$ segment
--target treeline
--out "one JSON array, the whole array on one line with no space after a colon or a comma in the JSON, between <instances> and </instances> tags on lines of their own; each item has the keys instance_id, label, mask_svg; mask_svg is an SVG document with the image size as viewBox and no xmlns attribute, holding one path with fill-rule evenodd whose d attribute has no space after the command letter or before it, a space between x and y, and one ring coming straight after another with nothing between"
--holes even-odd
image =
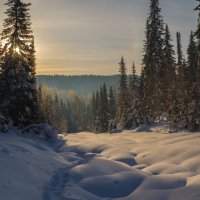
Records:
<instances>
[{"instance_id":1,"label":"treeline","mask_svg":"<svg viewBox=\"0 0 200 200\"><path fill-rule=\"evenodd\" d=\"M141 111L141 88L140 82L141 80L136 74L135 64L133 62L132 69L132 74L129 76L126 75L126 67L123 56L119 64L120 70L119 69L120 75L118 91L114 92L111 86L108 91L105 83L95 94L94 92L91 105L92 113L91 119L92 123L91 130L97 133L109 132L113 132L119 131L125 128L133 128L142 124L143 122L143 117Z\"/></svg>"},{"instance_id":2,"label":"treeline","mask_svg":"<svg viewBox=\"0 0 200 200\"><path fill-rule=\"evenodd\" d=\"M119 76L117 75L106 76L98 75L84 75L74 76L54 75L37 75L37 79L38 85L44 85L49 87L54 88L57 90L61 90L65 92L67 92L70 90L76 91L80 96L89 94L92 95L92 93L96 91L99 87L105 83L108 87L113 86L111 87L116 88L118 84Z\"/></svg>"},{"instance_id":3,"label":"treeline","mask_svg":"<svg viewBox=\"0 0 200 200\"><path fill-rule=\"evenodd\" d=\"M117 105L114 113L116 113L115 117L110 118L109 107L108 102L104 109L100 108L106 104L104 99L104 105L103 102L103 97L97 92L95 98L97 103L93 103L93 107L99 103L99 107L94 109L96 112L95 116L93 117L94 131L105 132L110 129L107 124L115 122L113 127L116 131L119 125L125 128L137 127L143 124L152 124L163 119L168 121L171 129L185 128L194 130L200 127L200 1L197 0L199 5L195 8L199 13L198 26L195 32L191 31L188 48L187 49L187 59L185 58L182 50L181 37L180 31L176 33L177 45L176 55L175 52L174 47L168 25L164 23L164 22L158 0L150 0L150 5L149 14L146 23L144 50L144 54L142 62L143 66L139 81L135 75L135 68L133 63L133 70L130 82L126 73L126 65L123 56L119 64L120 68L120 83L116 99ZM99 92L106 96L105 92ZM175 58L177 55L177 61ZM105 89L100 90L104 91Z\"/></svg>"},{"instance_id":4,"label":"treeline","mask_svg":"<svg viewBox=\"0 0 200 200\"><path fill-rule=\"evenodd\" d=\"M114 122L113 120L116 114L116 102L113 91L112 87L110 87L109 92L108 92L105 84L104 83L102 87L100 87L100 90L97 90L96 94L93 94L91 105L92 114L91 115L91 123L92 121L90 128L93 131L97 133L104 132L108 132L109 128L110 129Z\"/></svg>"}]
</instances>

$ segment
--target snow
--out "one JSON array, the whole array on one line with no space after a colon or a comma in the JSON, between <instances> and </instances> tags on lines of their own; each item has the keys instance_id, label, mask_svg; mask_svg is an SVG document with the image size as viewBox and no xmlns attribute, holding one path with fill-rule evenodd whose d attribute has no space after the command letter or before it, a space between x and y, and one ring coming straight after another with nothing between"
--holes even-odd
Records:
<instances>
[{"instance_id":1,"label":"snow","mask_svg":"<svg viewBox=\"0 0 200 200\"><path fill-rule=\"evenodd\" d=\"M106 200L110 199L125 200L196 200L200 199L200 133L178 132L180 133L169 134L164 127L153 127L150 132L143 132L127 131L117 134L96 134L85 132L75 134L63 135L50 140L46 140L22 134L17 130L12 130L7 134L0 134L0 189L1 199L16 200L69 200L71 199L76 200L80 199L85 200ZM61 136L63 141L58 140Z\"/></svg>"}]
</instances>

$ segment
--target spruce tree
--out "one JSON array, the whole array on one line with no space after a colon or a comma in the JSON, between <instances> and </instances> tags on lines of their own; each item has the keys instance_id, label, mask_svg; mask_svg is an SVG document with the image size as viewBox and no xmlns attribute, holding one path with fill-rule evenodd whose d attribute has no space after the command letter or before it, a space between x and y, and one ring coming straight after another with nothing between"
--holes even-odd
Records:
<instances>
[{"instance_id":1,"label":"spruce tree","mask_svg":"<svg viewBox=\"0 0 200 200\"><path fill-rule=\"evenodd\" d=\"M187 77L186 76L187 68L186 61L184 58L182 50L181 37L181 35L178 31L176 35L177 37L177 73L178 71L177 78L177 94L178 98L177 99L176 114L175 119L176 117L176 127L181 128L187 128L188 124L188 120L187 118L188 112L189 96L187 87L188 83Z\"/></svg>"},{"instance_id":2,"label":"spruce tree","mask_svg":"<svg viewBox=\"0 0 200 200\"><path fill-rule=\"evenodd\" d=\"M163 71L163 84L165 96L164 98L167 99L168 93L171 92L171 87L172 83L173 85L175 84L176 74L176 66L175 55L174 46L171 44L172 40L171 35L169 30L168 25L166 25L165 30L164 44L163 53L163 66L164 64ZM165 106L165 110L168 110L168 106Z\"/></svg>"},{"instance_id":3,"label":"spruce tree","mask_svg":"<svg viewBox=\"0 0 200 200\"><path fill-rule=\"evenodd\" d=\"M108 102L107 89L105 84L104 82L103 87L100 88L100 103L99 114L100 128L100 132L104 133L107 132L108 132L108 122L109 124L108 119L109 121L108 116Z\"/></svg>"},{"instance_id":4,"label":"spruce tree","mask_svg":"<svg viewBox=\"0 0 200 200\"><path fill-rule=\"evenodd\" d=\"M144 81L145 75L144 68L142 67L139 81L139 92L141 100L144 98Z\"/></svg>"},{"instance_id":5,"label":"spruce tree","mask_svg":"<svg viewBox=\"0 0 200 200\"><path fill-rule=\"evenodd\" d=\"M197 45L195 40L193 31L191 31L188 48L187 49L188 60L187 61L187 69L186 73L187 85L188 100L187 117L187 124L188 128L192 129L196 128L196 122L197 109L196 104L195 102L199 100L197 99L196 98L198 89L196 87L197 79L196 81L196 76L198 61Z\"/></svg>"},{"instance_id":6,"label":"spruce tree","mask_svg":"<svg viewBox=\"0 0 200 200\"><path fill-rule=\"evenodd\" d=\"M110 86L108 99L108 103L109 115L109 119L114 120L116 113L116 103L115 96L114 95L112 86Z\"/></svg>"},{"instance_id":7,"label":"spruce tree","mask_svg":"<svg viewBox=\"0 0 200 200\"><path fill-rule=\"evenodd\" d=\"M196 47L197 45L196 54L197 54L196 59L197 64L196 65L196 70L195 81L193 97L194 101L193 99L192 107L193 107L195 112L193 112L192 117L192 125L193 129L199 128L200 126L200 0L197 0L198 4L196 8L194 10L198 11L197 29L194 34L194 35L197 40L197 42ZM188 59L189 61L189 58Z\"/></svg>"},{"instance_id":8,"label":"spruce tree","mask_svg":"<svg viewBox=\"0 0 200 200\"><path fill-rule=\"evenodd\" d=\"M160 98L163 91L161 85L162 81L163 55L163 19L161 15L161 10L159 6L159 0L150 0L150 9L149 16L146 23L146 35L144 49L143 65L144 67L144 82L143 80L144 87L143 110L147 123L152 123L155 119L161 115L161 110L162 99Z\"/></svg>"},{"instance_id":9,"label":"spruce tree","mask_svg":"<svg viewBox=\"0 0 200 200\"><path fill-rule=\"evenodd\" d=\"M116 125L116 120L115 122L116 112L116 100L114 95L112 86L110 86L108 98L108 109L109 113L108 115L109 121L109 125L108 132L110 132L114 129L117 127L115 127Z\"/></svg>"},{"instance_id":10,"label":"spruce tree","mask_svg":"<svg viewBox=\"0 0 200 200\"><path fill-rule=\"evenodd\" d=\"M164 40L163 57L163 92L164 90L163 97L163 103L164 103L163 107L165 112L169 115L169 119L171 128L173 127L175 122L175 118L174 118L176 114L177 106L176 87L176 66L175 55L174 46L171 44L172 40L170 32L167 24L166 23L165 30Z\"/></svg>"},{"instance_id":11,"label":"spruce tree","mask_svg":"<svg viewBox=\"0 0 200 200\"><path fill-rule=\"evenodd\" d=\"M91 104L91 108L92 106L91 111L91 130L94 131L95 131L95 126L96 112L97 111L96 104L96 97L94 93L93 94Z\"/></svg>"},{"instance_id":12,"label":"spruce tree","mask_svg":"<svg viewBox=\"0 0 200 200\"><path fill-rule=\"evenodd\" d=\"M129 88L130 97L129 108L127 123L127 127L130 128L133 126L135 126L137 127L143 123L141 108L141 101L139 89L138 79L136 74L136 70L134 62L133 61L132 69L131 80Z\"/></svg>"},{"instance_id":13,"label":"spruce tree","mask_svg":"<svg viewBox=\"0 0 200 200\"><path fill-rule=\"evenodd\" d=\"M182 49L181 40L181 36L180 32L178 32L176 33L177 45L177 62L178 72L179 76L183 76L184 74L183 64L184 60Z\"/></svg>"},{"instance_id":14,"label":"spruce tree","mask_svg":"<svg viewBox=\"0 0 200 200\"><path fill-rule=\"evenodd\" d=\"M9 7L5 13L7 17L4 21L2 35L2 40L5 42L2 53L2 61L3 63L1 67L1 90L0 92L4 94L4 98L2 98L1 104L3 108L5 114L11 117L15 125L22 127L39 121L39 108L38 104L36 83L35 72L35 58L34 39L31 28L31 21L29 11L30 3L24 3L19 0L15 1L11 0L8 0L5 5Z\"/></svg>"},{"instance_id":15,"label":"spruce tree","mask_svg":"<svg viewBox=\"0 0 200 200\"><path fill-rule=\"evenodd\" d=\"M129 98L129 102L130 106L133 104L135 92L137 85L137 79L135 65L133 61L132 69L132 73L130 77L129 87L129 91L128 92L130 97Z\"/></svg>"},{"instance_id":16,"label":"spruce tree","mask_svg":"<svg viewBox=\"0 0 200 200\"><path fill-rule=\"evenodd\" d=\"M100 95L98 89L96 92L96 98L95 96L96 101L95 105L96 111L95 115L96 113L94 124L94 129L95 133L100 133Z\"/></svg>"},{"instance_id":17,"label":"spruce tree","mask_svg":"<svg viewBox=\"0 0 200 200\"><path fill-rule=\"evenodd\" d=\"M126 67L123 56L119 64L120 68L119 70L120 74L120 83L119 87L117 107L118 107L117 114L117 123L123 123L125 126L126 120L127 122L128 105L128 95L127 82Z\"/></svg>"},{"instance_id":18,"label":"spruce tree","mask_svg":"<svg viewBox=\"0 0 200 200\"><path fill-rule=\"evenodd\" d=\"M188 68L187 78L189 79L190 85L192 87L194 82L196 82L196 74L198 61L197 58L198 58L197 51L197 46L196 42L194 38L194 34L193 31L191 31L189 43L187 50L188 60L187 62Z\"/></svg>"}]
</instances>

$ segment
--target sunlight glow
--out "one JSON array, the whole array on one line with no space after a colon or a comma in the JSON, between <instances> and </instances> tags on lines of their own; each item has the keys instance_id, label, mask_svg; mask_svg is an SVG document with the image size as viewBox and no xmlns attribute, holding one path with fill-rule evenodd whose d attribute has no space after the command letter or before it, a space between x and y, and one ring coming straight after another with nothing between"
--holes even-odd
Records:
<instances>
[{"instance_id":1,"label":"sunlight glow","mask_svg":"<svg viewBox=\"0 0 200 200\"><path fill-rule=\"evenodd\" d=\"M16 53L20 54L20 50L19 47L16 47L15 52L18 52Z\"/></svg>"}]
</instances>

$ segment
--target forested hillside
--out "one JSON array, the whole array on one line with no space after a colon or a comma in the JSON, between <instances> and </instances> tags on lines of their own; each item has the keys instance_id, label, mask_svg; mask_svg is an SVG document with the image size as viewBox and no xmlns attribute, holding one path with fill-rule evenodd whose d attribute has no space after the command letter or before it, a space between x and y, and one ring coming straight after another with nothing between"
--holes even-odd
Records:
<instances>
[{"instance_id":1,"label":"forested hillside","mask_svg":"<svg viewBox=\"0 0 200 200\"><path fill-rule=\"evenodd\" d=\"M60 90L64 90L67 91L71 90L75 91L80 95L84 95L91 94L96 91L99 87L105 83L108 87L113 86L111 87L116 88L118 84L119 79L119 75L105 76L92 75L72 76L68 76L56 75L52 76L48 75L38 75L37 78L38 84L39 84Z\"/></svg>"}]
</instances>

